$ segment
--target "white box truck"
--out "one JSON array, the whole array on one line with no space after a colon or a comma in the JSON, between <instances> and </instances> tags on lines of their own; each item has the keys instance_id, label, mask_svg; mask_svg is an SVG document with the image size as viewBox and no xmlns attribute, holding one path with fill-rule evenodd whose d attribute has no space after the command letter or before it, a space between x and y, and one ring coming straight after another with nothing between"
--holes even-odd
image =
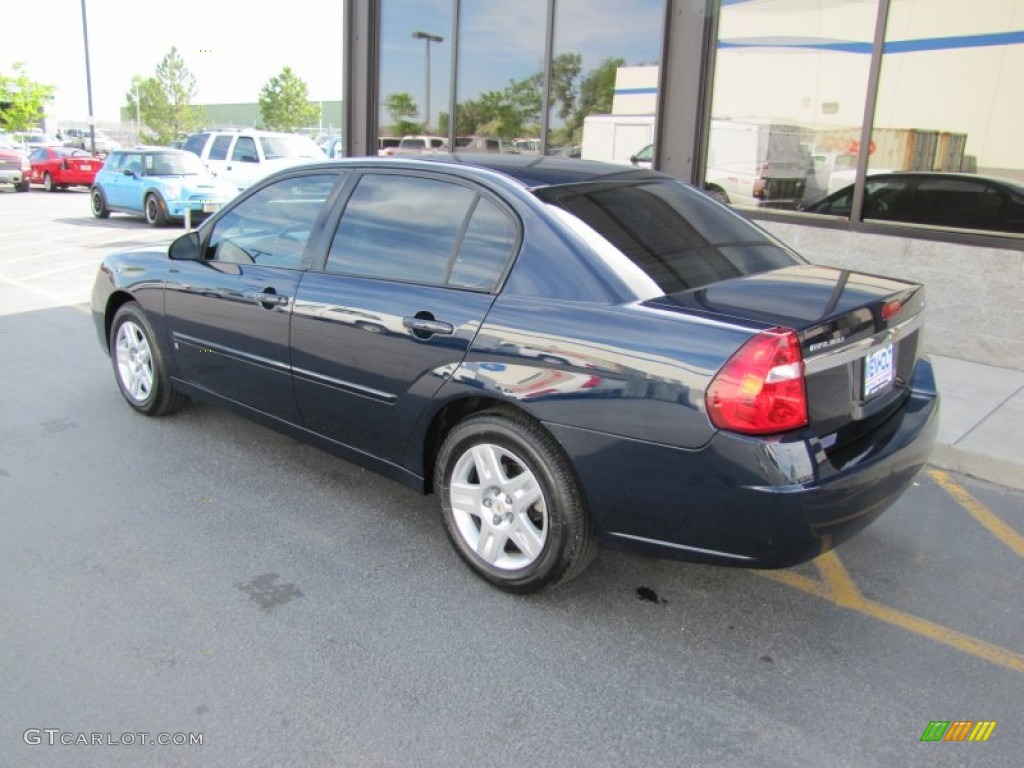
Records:
<instances>
[{"instance_id":1,"label":"white box truck","mask_svg":"<svg viewBox=\"0 0 1024 768\"><path fill-rule=\"evenodd\" d=\"M626 164L630 164L630 158L646 146L653 142L654 115L633 115L601 114L586 116L584 121L581 151L581 159Z\"/></svg>"},{"instance_id":2,"label":"white box truck","mask_svg":"<svg viewBox=\"0 0 1024 768\"><path fill-rule=\"evenodd\" d=\"M803 142L803 132L800 127L771 121L711 119L707 168L705 180L708 189L721 189L733 204L785 208L795 208L803 199L808 176L812 171L810 151Z\"/></svg>"}]
</instances>

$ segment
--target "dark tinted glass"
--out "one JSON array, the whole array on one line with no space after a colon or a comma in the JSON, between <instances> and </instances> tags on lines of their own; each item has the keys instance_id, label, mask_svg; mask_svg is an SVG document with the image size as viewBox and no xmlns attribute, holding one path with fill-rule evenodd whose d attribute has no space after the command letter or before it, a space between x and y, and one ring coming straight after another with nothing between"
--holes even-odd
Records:
<instances>
[{"instance_id":1,"label":"dark tinted glass","mask_svg":"<svg viewBox=\"0 0 1024 768\"><path fill-rule=\"evenodd\" d=\"M704 195L677 182L658 181L649 183L608 182L546 188L537 191L538 197L578 217L641 268L665 294L699 287L722 280L800 263L797 258L744 219L710 200Z\"/></svg>"},{"instance_id":2,"label":"dark tinted glass","mask_svg":"<svg viewBox=\"0 0 1024 768\"><path fill-rule=\"evenodd\" d=\"M184 145L184 149L193 153L198 156L201 156L202 151L209 137L209 133L197 133L188 137Z\"/></svg>"},{"instance_id":3,"label":"dark tinted glass","mask_svg":"<svg viewBox=\"0 0 1024 768\"><path fill-rule=\"evenodd\" d=\"M465 221L476 196L474 192L460 186L430 179L392 175L367 175L362 178L347 205L332 243L326 267L330 271L362 276L434 284L443 284Z\"/></svg>"},{"instance_id":4,"label":"dark tinted glass","mask_svg":"<svg viewBox=\"0 0 1024 768\"><path fill-rule=\"evenodd\" d=\"M233 137L228 135L222 135L215 138L211 147L209 155L209 160L223 160L227 158L227 154Z\"/></svg>"},{"instance_id":5,"label":"dark tinted glass","mask_svg":"<svg viewBox=\"0 0 1024 768\"><path fill-rule=\"evenodd\" d=\"M332 174L286 178L263 188L237 205L216 223L206 248L206 258L222 262L291 268L304 267L303 257L306 245L316 220L339 177Z\"/></svg>"},{"instance_id":6,"label":"dark tinted glass","mask_svg":"<svg viewBox=\"0 0 1024 768\"><path fill-rule=\"evenodd\" d=\"M464 237L454 264L449 282L452 286L489 290L495 286L511 256L517 241L517 230L511 217L485 198L480 198Z\"/></svg>"}]
</instances>

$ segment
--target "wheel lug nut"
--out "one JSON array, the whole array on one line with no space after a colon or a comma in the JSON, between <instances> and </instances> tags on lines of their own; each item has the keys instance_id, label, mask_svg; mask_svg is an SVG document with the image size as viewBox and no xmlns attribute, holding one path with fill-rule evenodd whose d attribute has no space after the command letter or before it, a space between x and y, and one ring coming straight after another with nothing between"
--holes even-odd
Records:
<instances>
[{"instance_id":1,"label":"wheel lug nut","mask_svg":"<svg viewBox=\"0 0 1024 768\"><path fill-rule=\"evenodd\" d=\"M483 501L483 505L489 509L492 505L492 500L489 498L485 498Z\"/></svg>"},{"instance_id":2,"label":"wheel lug nut","mask_svg":"<svg viewBox=\"0 0 1024 768\"><path fill-rule=\"evenodd\" d=\"M501 523L502 519L500 515L494 515L493 520L494 521L492 521L494 525L498 525Z\"/></svg>"}]
</instances>

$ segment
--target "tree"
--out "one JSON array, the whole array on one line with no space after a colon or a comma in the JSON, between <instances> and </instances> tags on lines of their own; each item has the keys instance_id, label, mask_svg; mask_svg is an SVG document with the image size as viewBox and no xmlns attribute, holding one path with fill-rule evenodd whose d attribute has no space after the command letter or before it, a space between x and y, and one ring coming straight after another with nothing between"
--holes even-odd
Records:
<instances>
[{"instance_id":1,"label":"tree","mask_svg":"<svg viewBox=\"0 0 1024 768\"><path fill-rule=\"evenodd\" d=\"M163 145L183 134L191 133L200 127L204 118L202 112L190 103L196 92L196 80L176 48L172 47L158 66L154 77L144 78L137 75L132 78L132 87L126 95L128 107L134 115L136 108L136 94L138 94L138 108L142 121L152 133L142 135L145 142Z\"/></svg>"},{"instance_id":2,"label":"tree","mask_svg":"<svg viewBox=\"0 0 1024 768\"><path fill-rule=\"evenodd\" d=\"M290 132L317 122L320 116L318 106L309 102L307 84L291 70L290 66L285 66L279 75L271 78L264 86L259 97L260 112L264 124L268 129Z\"/></svg>"},{"instance_id":3,"label":"tree","mask_svg":"<svg viewBox=\"0 0 1024 768\"><path fill-rule=\"evenodd\" d=\"M392 93L385 99L384 106L391 118L392 122L391 130L393 135L398 136L421 133L424 129L422 124L414 122L409 119L418 115L419 110L412 96L408 92Z\"/></svg>"},{"instance_id":4,"label":"tree","mask_svg":"<svg viewBox=\"0 0 1024 768\"><path fill-rule=\"evenodd\" d=\"M45 112L46 103L53 98L54 86L40 83L29 78L23 62L13 63L13 76L0 74L0 127L5 131L26 131L38 125Z\"/></svg>"}]
</instances>

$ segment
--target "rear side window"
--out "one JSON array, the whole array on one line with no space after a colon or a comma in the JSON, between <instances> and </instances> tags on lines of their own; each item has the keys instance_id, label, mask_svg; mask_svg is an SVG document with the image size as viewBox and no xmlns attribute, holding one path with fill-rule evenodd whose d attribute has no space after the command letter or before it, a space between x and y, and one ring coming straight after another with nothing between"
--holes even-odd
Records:
<instances>
[{"instance_id":1,"label":"rear side window","mask_svg":"<svg viewBox=\"0 0 1024 768\"><path fill-rule=\"evenodd\" d=\"M259 162L255 140L251 137L243 136L238 138L233 151L231 159L234 161L251 162Z\"/></svg>"},{"instance_id":2,"label":"rear side window","mask_svg":"<svg viewBox=\"0 0 1024 768\"><path fill-rule=\"evenodd\" d=\"M491 291L504 270L517 241L517 231L511 217L493 203L467 187L434 179L387 174L363 176L347 204L331 246L326 266L329 271L364 277Z\"/></svg>"},{"instance_id":3,"label":"rear side window","mask_svg":"<svg viewBox=\"0 0 1024 768\"><path fill-rule=\"evenodd\" d=\"M705 195L679 182L658 180L647 182L599 182L542 188L535 192L539 198L573 215L621 254L664 294L697 288L723 280L801 263L798 258L737 214L713 202ZM612 265L618 272L624 267Z\"/></svg>"}]
</instances>

